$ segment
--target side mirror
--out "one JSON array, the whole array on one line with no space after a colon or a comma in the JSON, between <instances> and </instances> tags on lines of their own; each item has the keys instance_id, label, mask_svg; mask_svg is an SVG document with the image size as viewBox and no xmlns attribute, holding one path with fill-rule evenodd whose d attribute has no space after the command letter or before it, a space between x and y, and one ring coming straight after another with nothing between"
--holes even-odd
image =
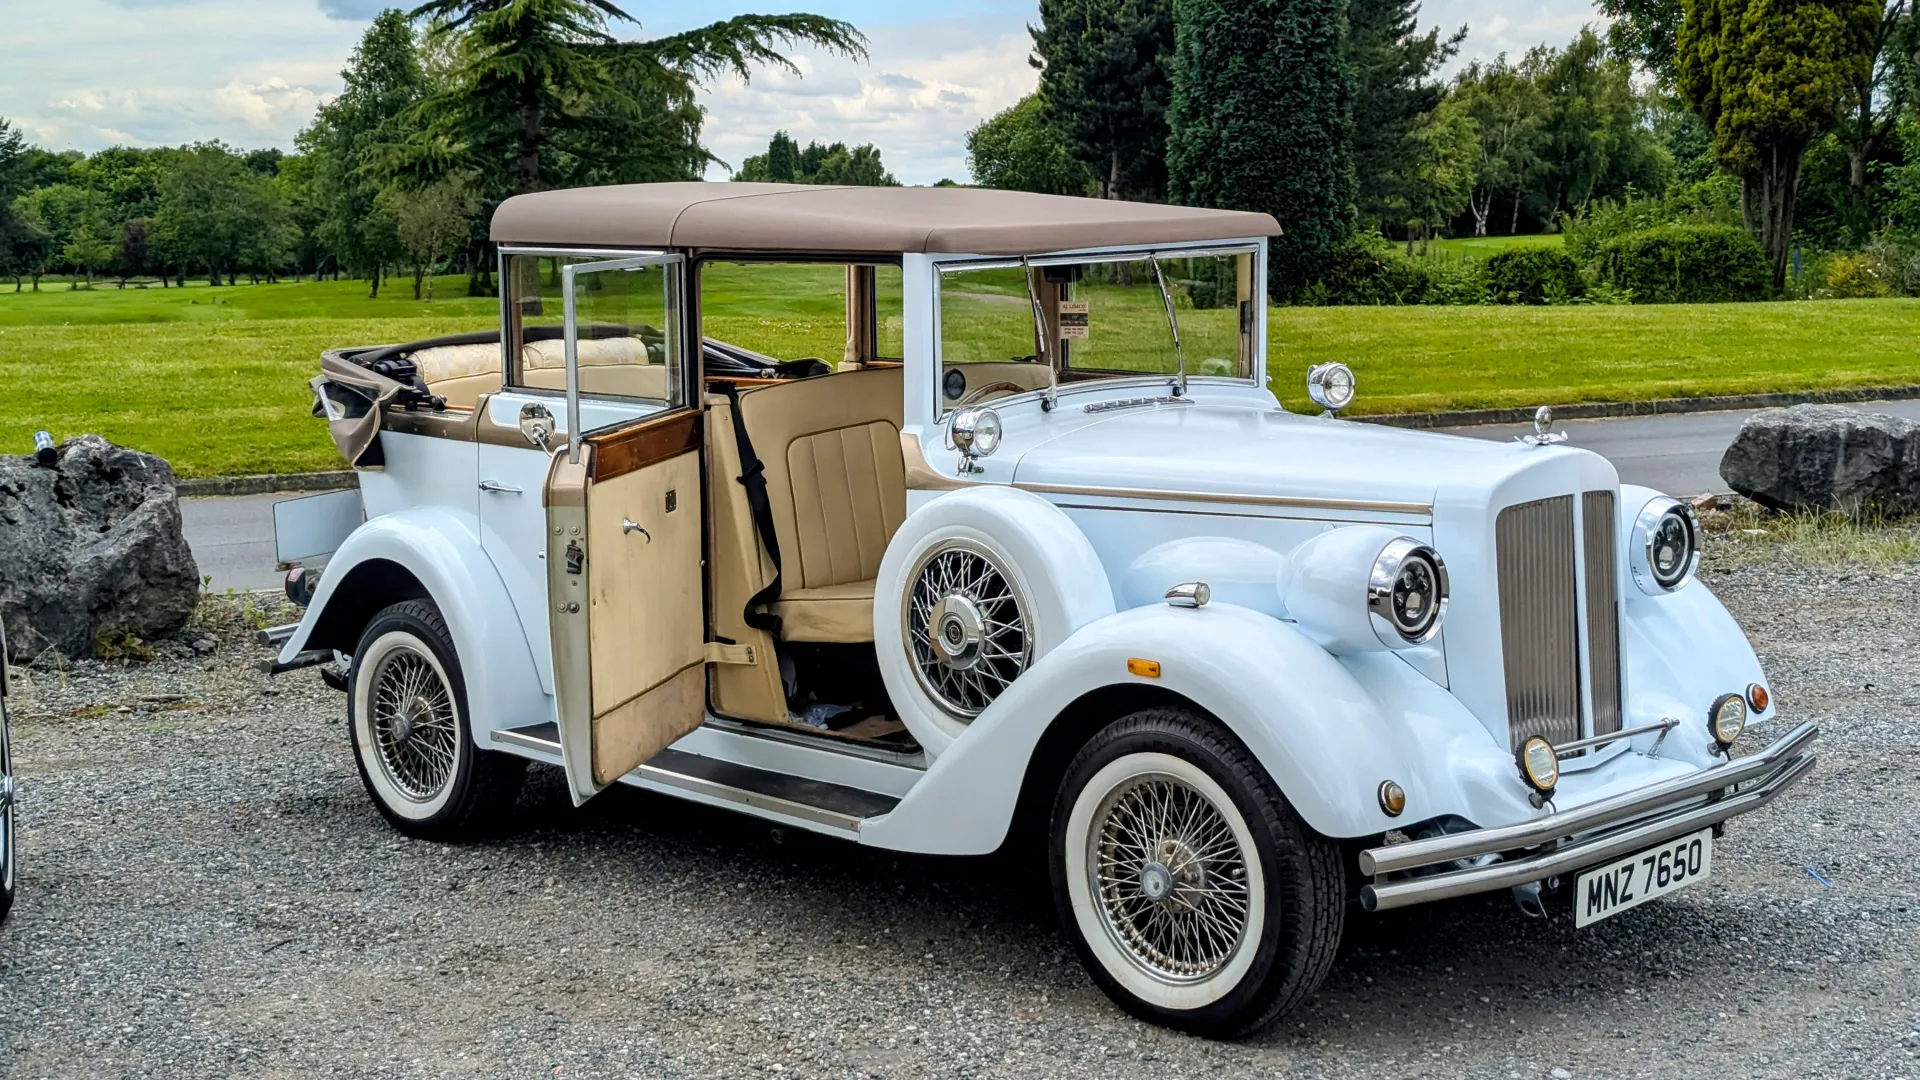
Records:
<instances>
[{"instance_id":1,"label":"side mirror","mask_svg":"<svg viewBox=\"0 0 1920 1080\"><path fill-rule=\"evenodd\" d=\"M522 405L519 416L519 426L522 433L532 444L544 452L551 453L550 445L555 429L555 423L551 411L541 402L528 402Z\"/></svg>"}]
</instances>

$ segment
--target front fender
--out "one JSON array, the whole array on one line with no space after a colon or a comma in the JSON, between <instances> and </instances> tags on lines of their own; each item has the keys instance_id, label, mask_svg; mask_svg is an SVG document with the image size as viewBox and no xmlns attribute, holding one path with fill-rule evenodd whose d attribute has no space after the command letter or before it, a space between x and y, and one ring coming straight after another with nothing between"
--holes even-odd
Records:
<instances>
[{"instance_id":1,"label":"front fender","mask_svg":"<svg viewBox=\"0 0 1920 1080\"><path fill-rule=\"evenodd\" d=\"M356 568L378 560L394 564L413 576L440 610L452 635L467 687L469 718L476 742L484 746L489 731L552 719L552 699L541 693L531 649L499 573L481 547L476 515L446 508L418 507L376 517L359 527L332 556L306 612L281 653L280 660L287 663L300 653Z\"/></svg>"},{"instance_id":2,"label":"front fender","mask_svg":"<svg viewBox=\"0 0 1920 1080\"><path fill-rule=\"evenodd\" d=\"M1180 694L1224 723L1246 745L1309 826L1330 837L1374 836L1405 822L1453 813L1475 820L1510 819L1527 813L1525 794L1510 757L1458 700L1391 654L1379 653L1336 659L1284 621L1244 608L1218 602L1195 610L1158 605L1126 610L1089 624L1033 666L978 718L889 814L862 827L862 842L903 850L973 855L995 850L1005 838L1034 747L1051 722L1086 692L1119 684L1150 686ZM1409 803L1401 818L1390 818L1378 807L1378 786L1389 778L1406 788ZM1135 657L1159 662L1159 679L1131 675L1126 662Z\"/></svg>"}]
</instances>

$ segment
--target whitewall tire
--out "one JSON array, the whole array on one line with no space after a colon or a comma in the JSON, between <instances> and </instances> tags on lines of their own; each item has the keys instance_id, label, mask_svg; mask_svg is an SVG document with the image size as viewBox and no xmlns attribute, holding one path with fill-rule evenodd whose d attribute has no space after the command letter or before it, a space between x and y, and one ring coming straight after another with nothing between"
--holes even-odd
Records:
<instances>
[{"instance_id":1,"label":"whitewall tire","mask_svg":"<svg viewBox=\"0 0 1920 1080\"><path fill-rule=\"evenodd\" d=\"M0 921L5 919L13 904L16 888L18 830L16 819L15 798L7 797L4 808L0 808ZM3 694L0 694L0 784L6 784L13 776L14 762L11 754L9 723ZM0 654L4 653L4 641L0 641ZM0 681L6 677L4 670L0 670ZM5 664L4 655L0 655L0 666Z\"/></svg>"},{"instance_id":2,"label":"whitewall tire","mask_svg":"<svg viewBox=\"0 0 1920 1080\"><path fill-rule=\"evenodd\" d=\"M451 637L437 608L428 601L407 601L381 610L362 632L349 675L349 728L362 781L377 808L400 832L444 840L472 834L496 823L515 802L524 774L525 760L475 747L469 724L465 685Z\"/></svg>"},{"instance_id":3,"label":"whitewall tire","mask_svg":"<svg viewBox=\"0 0 1920 1080\"><path fill-rule=\"evenodd\" d=\"M1234 1036L1266 1025L1306 999L1326 976L1338 947L1344 914L1344 877L1338 847L1305 826L1242 745L1209 717L1164 707L1132 714L1096 734L1070 764L1055 801L1048 858L1059 916L1089 972L1113 1000L1140 1018L1205 1035Z\"/></svg>"},{"instance_id":4,"label":"whitewall tire","mask_svg":"<svg viewBox=\"0 0 1920 1080\"><path fill-rule=\"evenodd\" d=\"M932 758L948 748L1013 679L1082 627L1115 611L1111 585L1091 543L1063 512L1037 495L1000 486L984 486L944 494L912 513L890 542L877 578L874 611L876 652L889 696L912 735Z\"/></svg>"}]
</instances>

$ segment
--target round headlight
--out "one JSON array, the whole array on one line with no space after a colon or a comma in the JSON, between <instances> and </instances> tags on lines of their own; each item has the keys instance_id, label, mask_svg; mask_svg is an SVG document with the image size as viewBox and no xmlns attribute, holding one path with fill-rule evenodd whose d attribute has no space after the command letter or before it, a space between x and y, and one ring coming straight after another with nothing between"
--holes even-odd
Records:
<instances>
[{"instance_id":1,"label":"round headlight","mask_svg":"<svg viewBox=\"0 0 1920 1080\"><path fill-rule=\"evenodd\" d=\"M1708 717L1710 732L1722 750L1729 748L1743 733L1748 714L1748 705L1741 695L1729 693L1721 696L1715 700L1710 708Z\"/></svg>"},{"instance_id":2,"label":"round headlight","mask_svg":"<svg viewBox=\"0 0 1920 1080\"><path fill-rule=\"evenodd\" d=\"M1550 795L1556 786L1559 776L1558 756L1549 740L1542 736L1528 737L1516 753L1516 761L1526 782L1537 791L1545 795Z\"/></svg>"},{"instance_id":3,"label":"round headlight","mask_svg":"<svg viewBox=\"0 0 1920 1080\"><path fill-rule=\"evenodd\" d=\"M1355 395L1355 375L1347 365L1337 362L1327 362L1312 366L1308 374L1307 385L1310 399L1325 410L1337 412L1351 403Z\"/></svg>"},{"instance_id":4,"label":"round headlight","mask_svg":"<svg viewBox=\"0 0 1920 1080\"><path fill-rule=\"evenodd\" d=\"M1390 541L1378 556L1369 576L1367 607L1376 632L1383 644L1396 648L1428 642L1439 630L1448 600L1448 577L1444 562L1432 548L1405 536Z\"/></svg>"},{"instance_id":5,"label":"round headlight","mask_svg":"<svg viewBox=\"0 0 1920 1080\"><path fill-rule=\"evenodd\" d=\"M1637 586L1647 595L1658 595L1680 589L1691 579L1700 559L1700 530L1696 516L1687 504L1662 496L1649 501L1642 509L1635 522L1630 554L1632 572Z\"/></svg>"},{"instance_id":6,"label":"round headlight","mask_svg":"<svg viewBox=\"0 0 1920 1080\"><path fill-rule=\"evenodd\" d=\"M950 436L955 447L971 457L983 457L992 455L1000 445L1002 433L1001 421L996 411L990 408L976 407L960 410L954 414L950 428Z\"/></svg>"}]
</instances>

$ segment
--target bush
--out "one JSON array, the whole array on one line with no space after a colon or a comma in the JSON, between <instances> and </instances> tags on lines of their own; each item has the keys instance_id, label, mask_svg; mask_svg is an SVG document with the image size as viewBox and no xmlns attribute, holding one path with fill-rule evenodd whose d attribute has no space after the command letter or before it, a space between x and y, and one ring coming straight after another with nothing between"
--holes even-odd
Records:
<instances>
[{"instance_id":1,"label":"bush","mask_svg":"<svg viewBox=\"0 0 1920 1080\"><path fill-rule=\"evenodd\" d=\"M1466 305L1485 304L1489 301L1486 265L1479 258L1432 255L1419 261L1427 276L1427 287L1421 302L1434 305Z\"/></svg>"},{"instance_id":2,"label":"bush","mask_svg":"<svg viewBox=\"0 0 1920 1080\"><path fill-rule=\"evenodd\" d=\"M1892 296L1894 292L1892 276L1885 264L1872 252L1838 254L1828 262L1825 275L1827 295L1833 298L1875 298Z\"/></svg>"},{"instance_id":3,"label":"bush","mask_svg":"<svg viewBox=\"0 0 1920 1080\"><path fill-rule=\"evenodd\" d=\"M1617 237L1669 224L1741 226L1740 182L1729 174L1719 173L1697 183L1673 185L1662 197L1638 196L1621 201L1605 200L1588 205L1579 212L1562 218L1560 224L1567 252L1590 272L1606 244Z\"/></svg>"},{"instance_id":4,"label":"bush","mask_svg":"<svg viewBox=\"0 0 1920 1080\"><path fill-rule=\"evenodd\" d=\"M1762 300L1769 295L1771 272L1766 255L1751 234L1737 226L1713 224L1705 225L1665 225L1620 235L1606 242L1598 252L1598 276L1615 290L1629 290L1637 303L1687 302L1698 303Z\"/></svg>"},{"instance_id":5,"label":"bush","mask_svg":"<svg viewBox=\"0 0 1920 1080\"><path fill-rule=\"evenodd\" d=\"M1501 251L1486 261L1487 290L1493 302L1507 304L1534 304L1559 303L1578 298L1585 293L1585 284L1575 259L1560 248L1524 246Z\"/></svg>"},{"instance_id":6,"label":"bush","mask_svg":"<svg viewBox=\"0 0 1920 1080\"><path fill-rule=\"evenodd\" d=\"M1877 259L1886 272L1886 280L1895 294L1906 296L1920 296L1920 234L1889 232L1878 237L1865 249L1865 253Z\"/></svg>"},{"instance_id":7,"label":"bush","mask_svg":"<svg viewBox=\"0 0 1920 1080\"><path fill-rule=\"evenodd\" d=\"M1416 304L1425 299L1430 277L1421 263L1400 253L1392 243L1375 232L1355 236L1328 252L1322 261L1319 276L1296 297L1300 303L1319 306Z\"/></svg>"}]
</instances>

